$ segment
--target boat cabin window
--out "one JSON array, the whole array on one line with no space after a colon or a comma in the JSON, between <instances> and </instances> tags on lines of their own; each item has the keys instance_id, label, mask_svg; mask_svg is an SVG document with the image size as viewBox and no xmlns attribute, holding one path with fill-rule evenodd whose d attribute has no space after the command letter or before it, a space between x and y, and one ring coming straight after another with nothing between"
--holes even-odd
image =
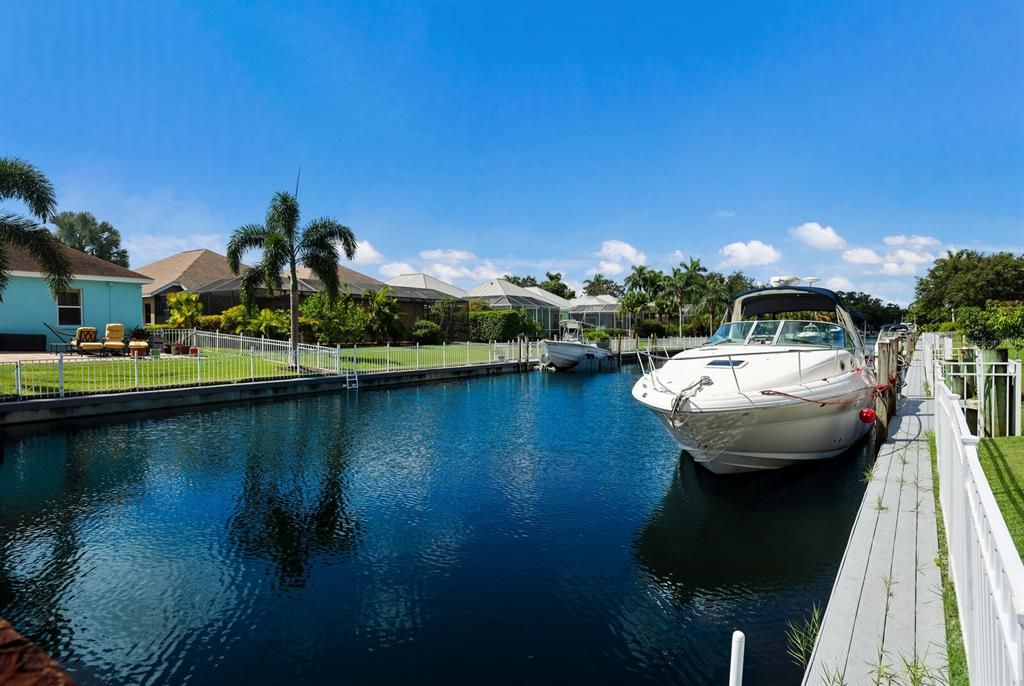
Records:
<instances>
[{"instance_id":1,"label":"boat cabin window","mask_svg":"<svg viewBox=\"0 0 1024 686\"><path fill-rule=\"evenodd\" d=\"M757 321L734 322L723 324L709 341L707 345L803 345L836 348L852 348L853 342L842 327L830 322L799 320L765 320Z\"/></svg>"}]
</instances>

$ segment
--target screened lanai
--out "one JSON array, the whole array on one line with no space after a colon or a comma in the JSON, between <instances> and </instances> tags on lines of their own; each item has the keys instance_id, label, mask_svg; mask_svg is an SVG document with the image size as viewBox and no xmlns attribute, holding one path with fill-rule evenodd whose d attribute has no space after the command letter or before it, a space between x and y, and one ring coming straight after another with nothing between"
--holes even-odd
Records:
<instances>
[{"instance_id":1,"label":"screened lanai","mask_svg":"<svg viewBox=\"0 0 1024 686\"><path fill-rule=\"evenodd\" d=\"M623 328L619 316L620 305L618 300L612 296L606 295L591 296L585 295L570 301L569 316L573 319L583 322L588 325L599 328Z\"/></svg>"},{"instance_id":2,"label":"screened lanai","mask_svg":"<svg viewBox=\"0 0 1024 686\"><path fill-rule=\"evenodd\" d=\"M543 327L548 334L557 334L559 325L559 307L524 289L503 279L494 279L469 290L465 297L472 300L479 300L485 302L493 309L511 309L522 310L526 312Z\"/></svg>"}]
</instances>

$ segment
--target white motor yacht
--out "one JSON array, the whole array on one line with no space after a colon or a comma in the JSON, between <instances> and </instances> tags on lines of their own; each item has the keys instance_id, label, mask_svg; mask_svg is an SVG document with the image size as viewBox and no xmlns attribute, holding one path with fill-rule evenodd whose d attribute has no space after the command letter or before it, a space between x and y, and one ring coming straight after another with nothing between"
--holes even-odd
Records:
<instances>
[{"instance_id":1,"label":"white motor yacht","mask_svg":"<svg viewBox=\"0 0 1024 686\"><path fill-rule=\"evenodd\" d=\"M552 366L557 370L564 371L583 367L590 369L598 367L602 362L610 360L611 352L595 344L584 342L582 335L583 323L575 320L562 320L560 324L560 335L558 340L545 339L542 361Z\"/></svg>"},{"instance_id":2,"label":"white motor yacht","mask_svg":"<svg viewBox=\"0 0 1024 686\"><path fill-rule=\"evenodd\" d=\"M730 318L703 347L676 354L655 370L653 363L631 390L635 399L657 413L677 441L701 466L720 474L771 469L838 456L869 431L874 421L874 398L878 391L873 370L868 366L862 340L851 315L836 294L826 289L793 285L784 281L781 286L749 290L733 299Z\"/></svg>"}]
</instances>

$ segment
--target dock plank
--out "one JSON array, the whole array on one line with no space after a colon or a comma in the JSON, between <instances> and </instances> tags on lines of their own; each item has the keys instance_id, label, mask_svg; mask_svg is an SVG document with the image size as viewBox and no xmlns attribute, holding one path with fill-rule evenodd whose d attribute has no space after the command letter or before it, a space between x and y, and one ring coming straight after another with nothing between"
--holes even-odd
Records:
<instances>
[{"instance_id":1,"label":"dock plank","mask_svg":"<svg viewBox=\"0 0 1024 686\"><path fill-rule=\"evenodd\" d=\"M841 682L853 684L904 679L905 662L922 662L930 672L946 679L944 615L941 600L941 581L935 559L938 551L930 456L925 433L932 428L931 400L923 395L923 367L916 360L908 370L905 403L890 424L890 435L877 453L873 481L867 485L836 579L819 635L802 683L808 686Z\"/></svg>"}]
</instances>

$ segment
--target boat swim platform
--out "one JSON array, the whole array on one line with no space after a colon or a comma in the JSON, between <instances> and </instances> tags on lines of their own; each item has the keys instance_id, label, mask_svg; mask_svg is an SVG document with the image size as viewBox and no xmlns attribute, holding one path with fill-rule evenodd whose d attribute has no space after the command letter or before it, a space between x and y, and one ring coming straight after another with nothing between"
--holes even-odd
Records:
<instances>
[{"instance_id":1,"label":"boat swim platform","mask_svg":"<svg viewBox=\"0 0 1024 686\"><path fill-rule=\"evenodd\" d=\"M910 683L910 673L931 675L924 683L949 683L941 576L937 564L938 548L931 460L926 434L933 426L932 400L924 394L924 364L916 358L908 369L904 403L889 424L889 435L877 455L837 576L802 683L806 686L836 686L840 684Z\"/></svg>"}]
</instances>

